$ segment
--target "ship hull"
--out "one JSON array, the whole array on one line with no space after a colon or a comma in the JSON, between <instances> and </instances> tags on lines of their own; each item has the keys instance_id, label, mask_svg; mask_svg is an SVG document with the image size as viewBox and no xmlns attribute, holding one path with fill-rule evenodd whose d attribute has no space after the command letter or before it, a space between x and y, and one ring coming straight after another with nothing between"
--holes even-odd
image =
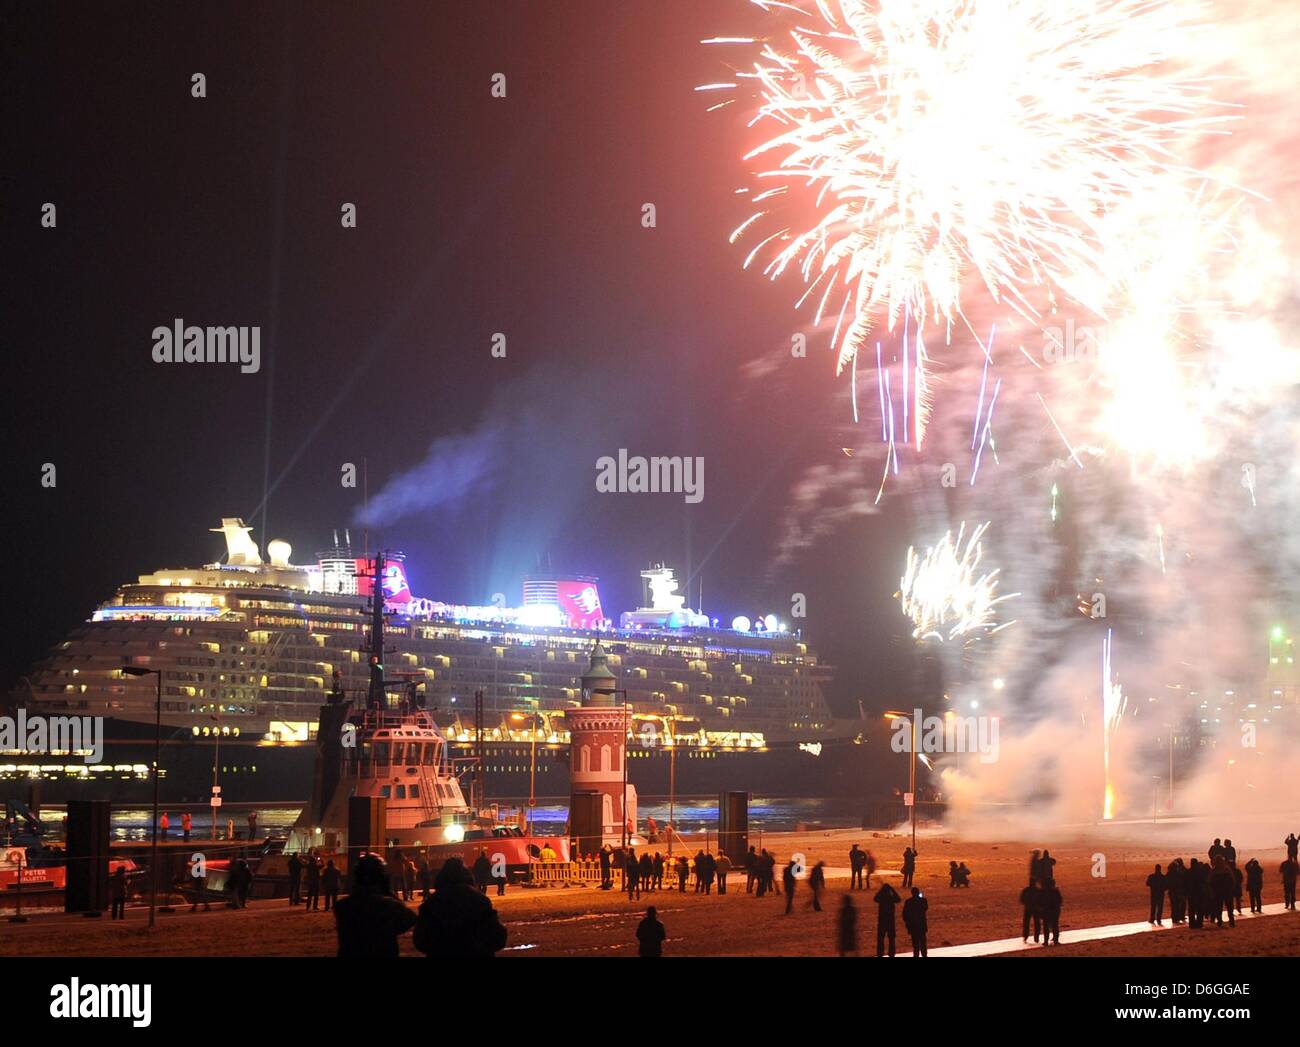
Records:
<instances>
[{"instance_id":1,"label":"ship hull","mask_svg":"<svg viewBox=\"0 0 1300 1047\"><path fill-rule=\"evenodd\" d=\"M857 797L867 795L880 770L867 759L867 747L846 740L821 743L819 754L794 744L760 750L680 749L675 756L665 747L632 747L629 754L629 780L642 796L701 795L733 790L798 797ZM214 758L223 804L305 804L311 793L315 748L314 742L268 745L223 739L218 750L209 742L195 741L188 730L163 725L161 750L162 780L160 791L162 805L205 805L212 794ZM47 769L39 779L38 797L42 803L62 803L72 799L104 799L119 804L152 804L153 784L145 769L154 759L154 724L115 719L106 722L103 767L133 767L133 771L102 770L80 774L78 761L62 765L62 773L48 771L49 758L39 760ZM486 799L567 798L569 791L568 745L540 744L534 749L524 742L483 742L481 764ZM474 743L453 741L449 751L465 784L473 778ZM0 779L0 797L26 797L36 778L10 775Z\"/></svg>"}]
</instances>

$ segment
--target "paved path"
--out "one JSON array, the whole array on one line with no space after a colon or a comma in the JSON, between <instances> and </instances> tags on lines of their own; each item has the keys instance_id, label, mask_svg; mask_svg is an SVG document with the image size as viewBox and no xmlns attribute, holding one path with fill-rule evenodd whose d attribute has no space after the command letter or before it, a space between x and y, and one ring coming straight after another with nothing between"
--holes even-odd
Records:
<instances>
[{"instance_id":1,"label":"paved path","mask_svg":"<svg viewBox=\"0 0 1300 1047\"><path fill-rule=\"evenodd\" d=\"M1062 934L1062 945L1115 938L1150 932L1163 933L1186 930L1186 924L1174 924L1167 922L1161 926L1153 925L1146 922L1134 922L1087 928L1072 928ZM1027 943L1015 938L1004 939L928 949L928 956L982 956L1003 954L1024 950L1045 948L1031 940ZM1283 913L1287 910L1282 902L1264 905L1262 914L1252 914L1248 911L1234 918L1239 921Z\"/></svg>"}]
</instances>

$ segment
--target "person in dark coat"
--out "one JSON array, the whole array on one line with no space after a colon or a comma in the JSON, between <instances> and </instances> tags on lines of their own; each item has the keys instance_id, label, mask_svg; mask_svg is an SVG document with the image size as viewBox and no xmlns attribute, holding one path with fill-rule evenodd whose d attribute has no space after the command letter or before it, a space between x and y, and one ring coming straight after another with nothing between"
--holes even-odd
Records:
<instances>
[{"instance_id":1,"label":"person in dark coat","mask_svg":"<svg viewBox=\"0 0 1300 1047\"><path fill-rule=\"evenodd\" d=\"M1244 873L1235 863L1229 862L1229 869L1233 876L1234 882L1234 893L1233 900L1237 915L1242 915L1242 904L1244 877Z\"/></svg>"},{"instance_id":2,"label":"person in dark coat","mask_svg":"<svg viewBox=\"0 0 1300 1047\"><path fill-rule=\"evenodd\" d=\"M643 852L639 861L639 881L642 887L648 891L653 891L653 879L654 875L653 866L653 860L648 852Z\"/></svg>"},{"instance_id":3,"label":"person in dark coat","mask_svg":"<svg viewBox=\"0 0 1300 1047\"><path fill-rule=\"evenodd\" d=\"M1023 910L1022 921L1022 941L1027 942L1029 937L1030 927L1032 919L1034 941L1038 944L1042 927L1041 894L1038 882L1034 879L1030 879L1029 883L1020 893L1019 900Z\"/></svg>"},{"instance_id":4,"label":"person in dark coat","mask_svg":"<svg viewBox=\"0 0 1300 1047\"><path fill-rule=\"evenodd\" d=\"M417 863L417 878L420 888L422 899L428 897L430 893L432 882L432 874L427 859L421 855Z\"/></svg>"},{"instance_id":5,"label":"person in dark coat","mask_svg":"<svg viewBox=\"0 0 1300 1047\"><path fill-rule=\"evenodd\" d=\"M324 911L331 911L337 902L341 883L341 875L333 859L329 859L320 876L321 887L324 895Z\"/></svg>"},{"instance_id":6,"label":"person in dark coat","mask_svg":"<svg viewBox=\"0 0 1300 1047\"><path fill-rule=\"evenodd\" d=\"M662 922L658 920L655 906L649 906L643 919L638 925L636 932L638 943L638 955L642 957L662 957L662 945L666 938L666 931Z\"/></svg>"},{"instance_id":7,"label":"person in dark coat","mask_svg":"<svg viewBox=\"0 0 1300 1047\"><path fill-rule=\"evenodd\" d=\"M1149 875L1145 884L1149 888L1150 894L1149 923L1160 926L1163 920L1164 898L1168 880L1162 871L1161 865L1156 864L1153 874Z\"/></svg>"},{"instance_id":8,"label":"person in dark coat","mask_svg":"<svg viewBox=\"0 0 1300 1047\"><path fill-rule=\"evenodd\" d=\"M1246 888L1250 902L1250 912L1255 913L1262 913L1263 868L1257 859L1253 858L1246 863L1245 870Z\"/></svg>"},{"instance_id":9,"label":"person in dark coat","mask_svg":"<svg viewBox=\"0 0 1300 1047\"><path fill-rule=\"evenodd\" d=\"M727 877L731 870L731 862L729 856L724 852L720 852L713 862L719 896L727 893Z\"/></svg>"},{"instance_id":10,"label":"person in dark coat","mask_svg":"<svg viewBox=\"0 0 1300 1047\"><path fill-rule=\"evenodd\" d=\"M1059 924L1061 911L1063 904L1063 897L1054 880L1041 881L1040 903L1043 915L1044 945L1053 944L1060 944L1060 931Z\"/></svg>"},{"instance_id":11,"label":"person in dark coat","mask_svg":"<svg viewBox=\"0 0 1300 1047\"><path fill-rule=\"evenodd\" d=\"M1236 849L1233 845L1231 839L1225 839L1223 846L1223 856L1230 865L1236 865L1237 854Z\"/></svg>"},{"instance_id":12,"label":"person in dark coat","mask_svg":"<svg viewBox=\"0 0 1300 1047\"><path fill-rule=\"evenodd\" d=\"M663 856L660 852L655 852L652 864L652 890L662 890L665 870L665 860Z\"/></svg>"},{"instance_id":13,"label":"person in dark coat","mask_svg":"<svg viewBox=\"0 0 1300 1047\"><path fill-rule=\"evenodd\" d=\"M1185 878L1186 885L1188 913L1188 925L1190 929L1200 929L1203 925L1203 920L1207 906L1205 902L1206 885L1202 874L1208 871L1208 867L1195 858L1191 858Z\"/></svg>"},{"instance_id":14,"label":"person in dark coat","mask_svg":"<svg viewBox=\"0 0 1300 1047\"><path fill-rule=\"evenodd\" d=\"M1186 871L1181 858L1177 858L1168 864L1166 871L1166 886L1170 907L1171 923L1178 924L1185 922L1187 902L1186 887Z\"/></svg>"},{"instance_id":15,"label":"person in dark coat","mask_svg":"<svg viewBox=\"0 0 1300 1047\"><path fill-rule=\"evenodd\" d=\"M783 870L782 881L787 900L785 912L788 916L792 911L797 882L797 863L792 857Z\"/></svg>"},{"instance_id":16,"label":"person in dark coat","mask_svg":"<svg viewBox=\"0 0 1300 1047\"><path fill-rule=\"evenodd\" d=\"M491 957L506 945L508 935L489 899L475 889L470 875L459 858L450 858L444 864L435 878L433 895L421 904L413 937L414 946L431 958Z\"/></svg>"},{"instance_id":17,"label":"person in dark coat","mask_svg":"<svg viewBox=\"0 0 1300 1047\"><path fill-rule=\"evenodd\" d=\"M1296 893L1297 877L1300 872L1300 864L1295 857L1290 857L1280 865L1280 869L1284 891L1284 908L1292 910L1296 910Z\"/></svg>"},{"instance_id":18,"label":"person in dark coat","mask_svg":"<svg viewBox=\"0 0 1300 1047\"><path fill-rule=\"evenodd\" d=\"M1235 926L1235 919L1233 908L1235 882L1230 866L1221 854L1214 864L1210 879L1210 884L1213 895L1212 909L1216 926L1221 927L1223 922L1223 911L1226 909L1230 926Z\"/></svg>"},{"instance_id":19,"label":"person in dark coat","mask_svg":"<svg viewBox=\"0 0 1300 1047\"><path fill-rule=\"evenodd\" d=\"M1224 855L1224 849L1220 838L1215 838L1212 844L1208 850L1208 859L1212 869L1216 859Z\"/></svg>"},{"instance_id":20,"label":"person in dark coat","mask_svg":"<svg viewBox=\"0 0 1300 1047\"><path fill-rule=\"evenodd\" d=\"M127 891L127 884L125 866L119 865L109 879L109 889L111 905L111 920L124 920Z\"/></svg>"},{"instance_id":21,"label":"person in dark coat","mask_svg":"<svg viewBox=\"0 0 1300 1047\"><path fill-rule=\"evenodd\" d=\"M633 850L629 849L624 857L624 865L625 887L631 901L634 897L639 901L641 892L640 877L640 868L638 860Z\"/></svg>"},{"instance_id":22,"label":"person in dark coat","mask_svg":"<svg viewBox=\"0 0 1300 1047\"><path fill-rule=\"evenodd\" d=\"M911 888L916 864L917 853L910 846L905 849L903 854L902 869L902 885L906 888Z\"/></svg>"},{"instance_id":23,"label":"person in dark coat","mask_svg":"<svg viewBox=\"0 0 1300 1047\"><path fill-rule=\"evenodd\" d=\"M305 882L306 886L305 911L319 909L319 903L321 883L321 865L319 859L313 854L306 859L305 868Z\"/></svg>"},{"instance_id":24,"label":"person in dark coat","mask_svg":"<svg viewBox=\"0 0 1300 1047\"><path fill-rule=\"evenodd\" d=\"M611 846L607 844L601 848L599 855L599 861L601 876L601 889L607 890L612 888L613 884L612 877Z\"/></svg>"},{"instance_id":25,"label":"person in dark coat","mask_svg":"<svg viewBox=\"0 0 1300 1047\"><path fill-rule=\"evenodd\" d=\"M863 888L862 877L866 862L866 856L856 842L851 847L849 854L850 871L851 873L850 890Z\"/></svg>"},{"instance_id":26,"label":"person in dark coat","mask_svg":"<svg viewBox=\"0 0 1300 1047\"><path fill-rule=\"evenodd\" d=\"M338 956L342 958L396 958L399 954L398 937L415 926L417 915L391 894L383 861L375 855L363 855L357 862L353 872L351 893L337 903L334 908L338 938Z\"/></svg>"},{"instance_id":27,"label":"person in dark coat","mask_svg":"<svg viewBox=\"0 0 1300 1047\"><path fill-rule=\"evenodd\" d=\"M823 911L819 900L825 887L825 863L819 860L810 872L809 879L809 884L811 895L811 907L816 911Z\"/></svg>"},{"instance_id":28,"label":"person in dark coat","mask_svg":"<svg viewBox=\"0 0 1300 1047\"><path fill-rule=\"evenodd\" d=\"M884 945L886 937L888 938L888 956L893 959L896 954L896 936L895 907L901 902L901 898L890 884L884 883L874 896L873 900L878 905L877 936L877 958L884 957Z\"/></svg>"},{"instance_id":29,"label":"person in dark coat","mask_svg":"<svg viewBox=\"0 0 1300 1047\"><path fill-rule=\"evenodd\" d=\"M679 855L676 861L676 870L678 882L678 888L680 893L686 893L686 886L689 876L689 862L685 855Z\"/></svg>"},{"instance_id":30,"label":"person in dark coat","mask_svg":"<svg viewBox=\"0 0 1300 1047\"><path fill-rule=\"evenodd\" d=\"M843 897L838 920L837 946L840 957L856 955L858 951L857 928L858 913L850 894L846 893Z\"/></svg>"},{"instance_id":31,"label":"person in dark coat","mask_svg":"<svg viewBox=\"0 0 1300 1047\"><path fill-rule=\"evenodd\" d=\"M746 875L746 893L752 893L757 876L758 868L758 858L755 847L751 845L744 859L744 867Z\"/></svg>"},{"instance_id":32,"label":"person in dark coat","mask_svg":"<svg viewBox=\"0 0 1300 1047\"><path fill-rule=\"evenodd\" d=\"M912 941L913 957L926 957L928 953L927 945L928 923L927 915L928 909L928 900L923 895L919 888L911 887L911 897L903 904L902 919Z\"/></svg>"},{"instance_id":33,"label":"person in dark coat","mask_svg":"<svg viewBox=\"0 0 1300 1047\"><path fill-rule=\"evenodd\" d=\"M1293 832L1288 835L1284 842L1287 849L1287 857L1291 860L1297 860L1300 849L1300 838L1297 838L1296 834Z\"/></svg>"},{"instance_id":34,"label":"person in dark coat","mask_svg":"<svg viewBox=\"0 0 1300 1047\"><path fill-rule=\"evenodd\" d=\"M242 858L237 858L231 863L230 884L236 907L241 908L246 908L252 883L252 873L246 860Z\"/></svg>"},{"instance_id":35,"label":"person in dark coat","mask_svg":"<svg viewBox=\"0 0 1300 1047\"><path fill-rule=\"evenodd\" d=\"M303 866L302 862L297 853L291 854L288 860L289 892L289 905L298 905L301 899L301 885Z\"/></svg>"},{"instance_id":36,"label":"person in dark coat","mask_svg":"<svg viewBox=\"0 0 1300 1047\"><path fill-rule=\"evenodd\" d=\"M473 862L473 882L481 894L486 894L488 885L492 877L492 863L483 850Z\"/></svg>"}]
</instances>

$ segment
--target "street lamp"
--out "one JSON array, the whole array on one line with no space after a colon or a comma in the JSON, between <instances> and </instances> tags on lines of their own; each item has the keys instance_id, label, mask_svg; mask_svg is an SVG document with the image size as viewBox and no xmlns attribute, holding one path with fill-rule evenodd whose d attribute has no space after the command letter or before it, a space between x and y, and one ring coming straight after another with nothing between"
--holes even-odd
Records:
<instances>
[{"instance_id":1,"label":"street lamp","mask_svg":"<svg viewBox=\"0 0 1300 1047\"><path fill-rule=\"evenodd\" d=\"M904 720L910 723L911 734L910 755L909 788L910 792L912 851L916 852L916 761L917 757L916 748L916 727L915 716L910 716L904 713L895 711L886 711L884 717L888 720Z\"/></svg>"},{"instance_id":2,"label":"street lamp","mask_svg":"<svg viewBox=\"0 0 1300 1047\"><path fill-rule=\"evenodd\" d=\"M530 739L530 783L527 826L529 837L533 832L533 811L536 799L535 791L536 747L537 724L540 718L540 712L535 709L531 714L511 713L511 719L519 722L527 718L531 720Z\"/></svg>"},{"instance_id":3,"label":"street lamp","mask_svg":"<svg viewBox=\"0 0 1300 1047\"><path fill-rule=\"evenodd\" d=\"M150 929L154 928L156 921L156 902L158 890L158 852L161 722L162 681L163 675L161 670L135 666L123 666L120 671L126 676L141 677L152 674L157 677L155 736L153 807L153 815L150 867L151 867L151 892L148 925Z\"/></svg>"}]
</instances>

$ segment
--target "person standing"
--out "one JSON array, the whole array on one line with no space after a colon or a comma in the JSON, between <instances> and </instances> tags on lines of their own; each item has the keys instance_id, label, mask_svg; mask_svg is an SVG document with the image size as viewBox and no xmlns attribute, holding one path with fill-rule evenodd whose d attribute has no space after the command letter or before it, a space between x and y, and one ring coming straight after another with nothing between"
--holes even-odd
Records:
<instances>
[{"instance_id":1,"label":"person standing","mask_svg":"<svg viewBox=\"0 0 1300 1047\"><path fill-rule=\"evenodd\" d=\"M792 911L796 887L796 861L792 858L784 868L782 879L783 886L785 890L787 900L785 914L789 915Z\"/></svg>"},{"instance_id":2,"label":"person standing","mask_svg":"<svg viewBox=\"0 0 1300 1047\"><path fill-rule=\"evenodd\" d=\"M191 837L192 825L192 817L189 811L184 811L182 815L181 823L184 842L189 842Z\"/></svg>"},{"instance_id":3,"label":"person standing","mask_svg":"<svg viewBox=\"0 0 1300 1047\"><path fill-rule=\"evenodd\" d=\"M319 858L313 853L309 853L306 859L304 872L306 885L306 894L304 911L319 909L319 903L321 884L321 866Z\"/></svg>"},{"instance_id":4,"label":"person standing","mask_svg":"<svg viewBox=\"0 0 1300 1047\"><path fill-rule=\"evenodd\" d=\"M1234 862L1229 862L1229 869L1233 877L1234 889L1233 901L1235 905L1237 915L1242 915L1242 901L1243 893L1244 875L1242 871Z\"/></svg>"},{"instance_id":5,"label":"person standing","mask_svg":"<svg viewBox=\"0 0 1300 1047\"><path fill-rule=\"evenodd\" d=\"M413 945L429 957L447 959L494 956L496 952L505 947L508 935L489 899L475 889L470 875L459 858L452 857L445 862L436 877L432 896L421 904L413 936Z\"/></svg>"},{"instance_id":6,"label":"person standing","mask_svg":"<svg viewBox=\"0 0 1300 1047\"><path fill-rule=\"evenodd\" d=\"M109 889L111 905L111 920L124 920L127 889L125 866L120 864L109 879Z\"/></svg>"},{"instance_id":7,"label":"person standing","mask_svg":"<svg viewBox=\"0 0 1300 1047\"><path fill-rule=\"evenodd\" d=\"M161 815L159 822L159 832L161 840L166 840L170 825L170 821L168 813L165 810Z\"/></svg>"},{"instance_id":8,"label":"person standing","mask_svg":"<svg viewBox=\"0 0 1300 1047\"><path fill-rule=\"evenodd\" d=\"M487 856L485 851L481 851L472 866L472 874L474 884L481 894L486 894L489 881L492 877L491 861Z\"/></svg>"},{"instance_id":9,"label":"person standing","mask_svg":"<svg viewBox=\"0 0 1300 1047\"><path fill-rule=\"evenodd\" d=\"M324 894L324 910L330 912L337 902L340 888L341 875L333 859L329 859L320 877L321 886Z\"/></svg>"},{"instance_id":10,"label":"person standing","mask_svg":"<svg viewBox=\"0 0 1300 1047\"><path fill-rule=\"evenodd\" d=\"M866 856L860 849L858 844L854 843L851 847L849 854L850 871L851 875L850 884L850 890L862 889L862 872L866 862Z\"/></svg>"},{"instance_id":11,"label":"person standing","mask_svg":"<svg viewBox=\"0 0 1300 1047\"><path fill-rule=\"evenodd\" d=\"M1226 908L1230 928L1235 926L1235 918L1233 907L1235 885L1230 866L1222 854L1215 860L1210 880L1213 899L1214 922L1218 928L1223 925L1223 912Z\"/></svg>"},{"instance_id":12,"label":"person standing","mask_svg":"<svg viewBox=\"0 0 1300 1047\"><path fill-rule=\"evenodd\" d=\"M858 951L857 932L857 911L850 894L846 893L843 897L840 912L838 918L838 933L837 940L838 952L841 957L850 956L856 956Z\"/></svg>"},{"instance_id":13,"label":"person standing","mask_svg":"<svg viewBox=\"0 0 1300 1047\"><path fill-rule=\"evenodd\" d=\"M687 882L689 875L689 864L685 855L679 855L676 861L676 871L678 882L679 893L685 893Z\"/></svg>"},{"instance_id":14,"label":"person standing","mask_svg":"<svg viewBox=\"0 0 1300 1047\"><path fill-rule=\"evenodd\" d=\"M911 896L903 905L902 916L904 924L912 941L913 957L928 957L927 941L928 927L927 913L928 909L928 900L923 895L919 888L911 887Z\"/></svg>"},{"instance_id":15,"label":"person standing","mask_svg":"<svg viewBox=\"0 0 1300 1047\"><path fill-rule=\"evenodd\" d=\"M820 898L825 886L825 866L823 861L818 861L810 872L809 883L811 898L811 907L816 911L822 911Z\"/></svg>"},{"instance_id":16,"label":"person standing","mask_svg":"<svg viewBox=\"0 0 1300 1047\"><path fill-rule=\"evenodd\" d=\"M1284 908L1292 910L1296 910L1296 892L1297 876L1300 872L1300 864L1295 857L1289 857L1280 867L1284 891Z\"/></svg>"},{"instance_id":17,"label":"person standing","mask_svg":"<svg viewBox=\"0 0 1300 1047\"><path fill-rule=\"evenodd\" d=\"M258 816L257 810L251 810L247 816L248 832L248 839L251 843L256 837ZM232 839L233 837L233 821L232 823Z\"/></svg>"},{"instance_id":18,"label":"person standing","mask_svg":"<svg viewBox=\"0 0 1300 1047\"><path fill-rule=\"evenodd\" d=\"M720 852L715 861L715 872L717 881L718 893L720 896L726 894L727 886L727 877L731 869L731 863L729 858L725 852Z\"/></svg>"},{"instance_id":19,"label":"person standing","mask_svg":"<svg viewBox=\"0 0 1300 1047\"><path fill-rule=\"evenodd\" d=\"M611 860L612 850L609 844L605 844L600 850L599 855L599 861L601 876L601 889L606 890L611 889L613 885L612 876L612 865Z\"/></svg>"},{"instance_id":20,"label":"person standing","mask_svg":"<svg viewBox=\"0 0 1300 1047\"><path fill-rule=\"evenodd\" d=\"M1028 885L1022 889L1019 899L1023 909L1022 922L1022 941L1027 943L1029 936L1031 921L1033 926L1033 940L1038 944L1042 927L1041 892L1036 880L1030 879Z\"/></svg>"},{"instance_id":21,"label":"person standing","mask_svg":"<svg viewBox=\"0 0 1300 1047\"><path fill-rule=\"evenodd\" d=\"M1255 913L1262 913L1262 901L1263 871L1262 867L1257 859L1253 858L1246 863L1245 870L1246 888L1250 902L1250 912Z\"/></svg>"},{"instance_id":22,"label":"person standing","mask_svg":"<svg viewBox=\"0 0 1300 1047\"><path fill-rule=\"evenodd\" d=\"M1051 944L1060 945L1060 916L1063 905L1063 897L1054 880L1048 879L1041 884L1041 906L1043 914L1043 925L1044 945Z\"/></svg>"},{"instance_id":23,"label":"person standing","mask_svg":"<svg viewBox=\"0 0 1300 1047\"><path fill-rule=\"evenodd\" d=\"M430 867L425 855L421 855L417 863L417 878L421 893L422 900L428 897L431 889L432 876Z\"/></svg>"},{"instance_id":24,"label":"person standing","mask_svg":"<svg viewBox=\"0 0 1300 1047\"><path fill-rule=\"evenodd\" d=\"M915 870L917 854L909 845L905 850L903 855L902 870L903 877L902 884L905 888L911 888Z\"/></svg>"},{"instance_id":25,"label":"person standing","mask_svg":"<svg viewBox=\"0 0 1300 1047\"><path fill-rule=\"evenodd\" d=\"M652 889L657 891L663 889L663 885L665 869L665 860L663 856L660 852L655 852L652 864Z\"/></svg>"},{"instance_id":26,"label":"person standing","mask_svg":"<svg viewBox=\"0 0 1300 1047\"><path fill-rule=\"evenodd\" d=\"M1150 892L1149 923L1161 927L1163 919L1164 899L1167 883L1167 877L1163 874L1161 866L1157 864L1154 868L1154 872L1145 880Z\"/></svg>"},{"instance_id":27,"label":"person standing","mask_svg":"<svg viewBox=\"0 0 1300 1047\"><path fill-rule=\"evenodd\" d=\"M624 864L625 886L630 900L640 899L639 862L633 850L629 849L625 855Z\"/></svg>"},{"instance_id":28,"label":"person standing","mask_svg":"<svg viewBox=\"0 0 1300 1047\"><path fill-rule=\"evenodd\" d=\"M1171 922L1178 925L1186 921L1186 871L1181 858L1177 858L1170 862L1166 870L1166 889L1170 906Z\"/></svg>"},{"instance_id":29,"label":"person standing","mask_svg":"<svg viewBox=\"0 0 1300 1047\"><path fill-rule=\"evenodd\" d=\"M884 883L873 898L878 907L877 936L877 958L884 957L884 941L888 937L888 954L891 959L896 956L896 935L895 906L901 902L901 898L890 884Z\"/></svg>"},{"instance_id":30,"label":"person standing","mask_svg":"<svg viewBox=\"0 0 1300 1047\"><path fill-rule=\"evenodd\" d=\"M639 880L644 890L649 892L653 892L654 886L654 863L648 851L642 853L639 863Z\"/></svg>"},{"instance_id":31,"label":"person standing","mask_svg":"<svg viewBox=\"0 0 1300 1047\"><path fill-rule=\"evenodd\" d=\"M873 853L869 849L865 853L865 885L866 889L871 889L871 877L877 867L877 862Z\"/></svg>"},{"instance_id":32,"label":"person standing","mask_svg":"<svg viewBox=\"0 0 1300 1047\"><path fill-rule=\"evenodd\" d=\"M299 904L302 878L303 864L297 853L293 852L288 859L289 893L289 904L293 906Z\"/></svg>"},{"instance_id":33,"label":"person standing","mask_svg":"<svg viewBox=\"0 0 1300 1047\"><path fill-rule=\"evenodd\" d=\"M237 908L246 908L252 882L252 872L244 858L237 858L232 864L231 882Z\"/></svg>"},{"instance_id":34,"label":"person standing","mask_svg":"<svg viewBox=\"0 0 1300 1047\"><path fill-rule=\"evenodd\" d=\"M757 876L758 866L758 857L754 846L750 846L743 862L746 875L746 893L752 893Z\"/></svg>"},{"instance_id":35,"label":"person standing","mask_svg":"<svg viewBox=\"0 0 1300 1047\"><path fill-rule=\"evenodd\" d=\"M636 934L638 941L638 957L661 957L663 943L666 939L666 931L662 922L657 919L657 914L655 906L649 906L646 911L646 915L637 927Z\"/></svg>"},{"instance_id":36,"label":"person standing","mask_svg":"<svg viewBox=\"0 0 1300 1047\"><path fill-rule=\"evenodd\" d=\"M1287 849L1287 858L1290 860L1297 860L1298 856L1298 850L1300 850L1300 840L1293 831L1288 836L1284 842Z\"/></svg>"},{"instance_id":37,"label":"person standing","mask_svg":"<svg viewBox=\"0 0 1300 1047\"><path fill-rule=\"evenodd\" d=\"M408 906L392 896L387 880L384 863L377 855L367 854L359 858L353 871L351 892L335 905L334 911L338 940L338 956L342 958L396 958L399 954L398 937L416 925L417 917Z\"/></svg>"}]
</instances>

